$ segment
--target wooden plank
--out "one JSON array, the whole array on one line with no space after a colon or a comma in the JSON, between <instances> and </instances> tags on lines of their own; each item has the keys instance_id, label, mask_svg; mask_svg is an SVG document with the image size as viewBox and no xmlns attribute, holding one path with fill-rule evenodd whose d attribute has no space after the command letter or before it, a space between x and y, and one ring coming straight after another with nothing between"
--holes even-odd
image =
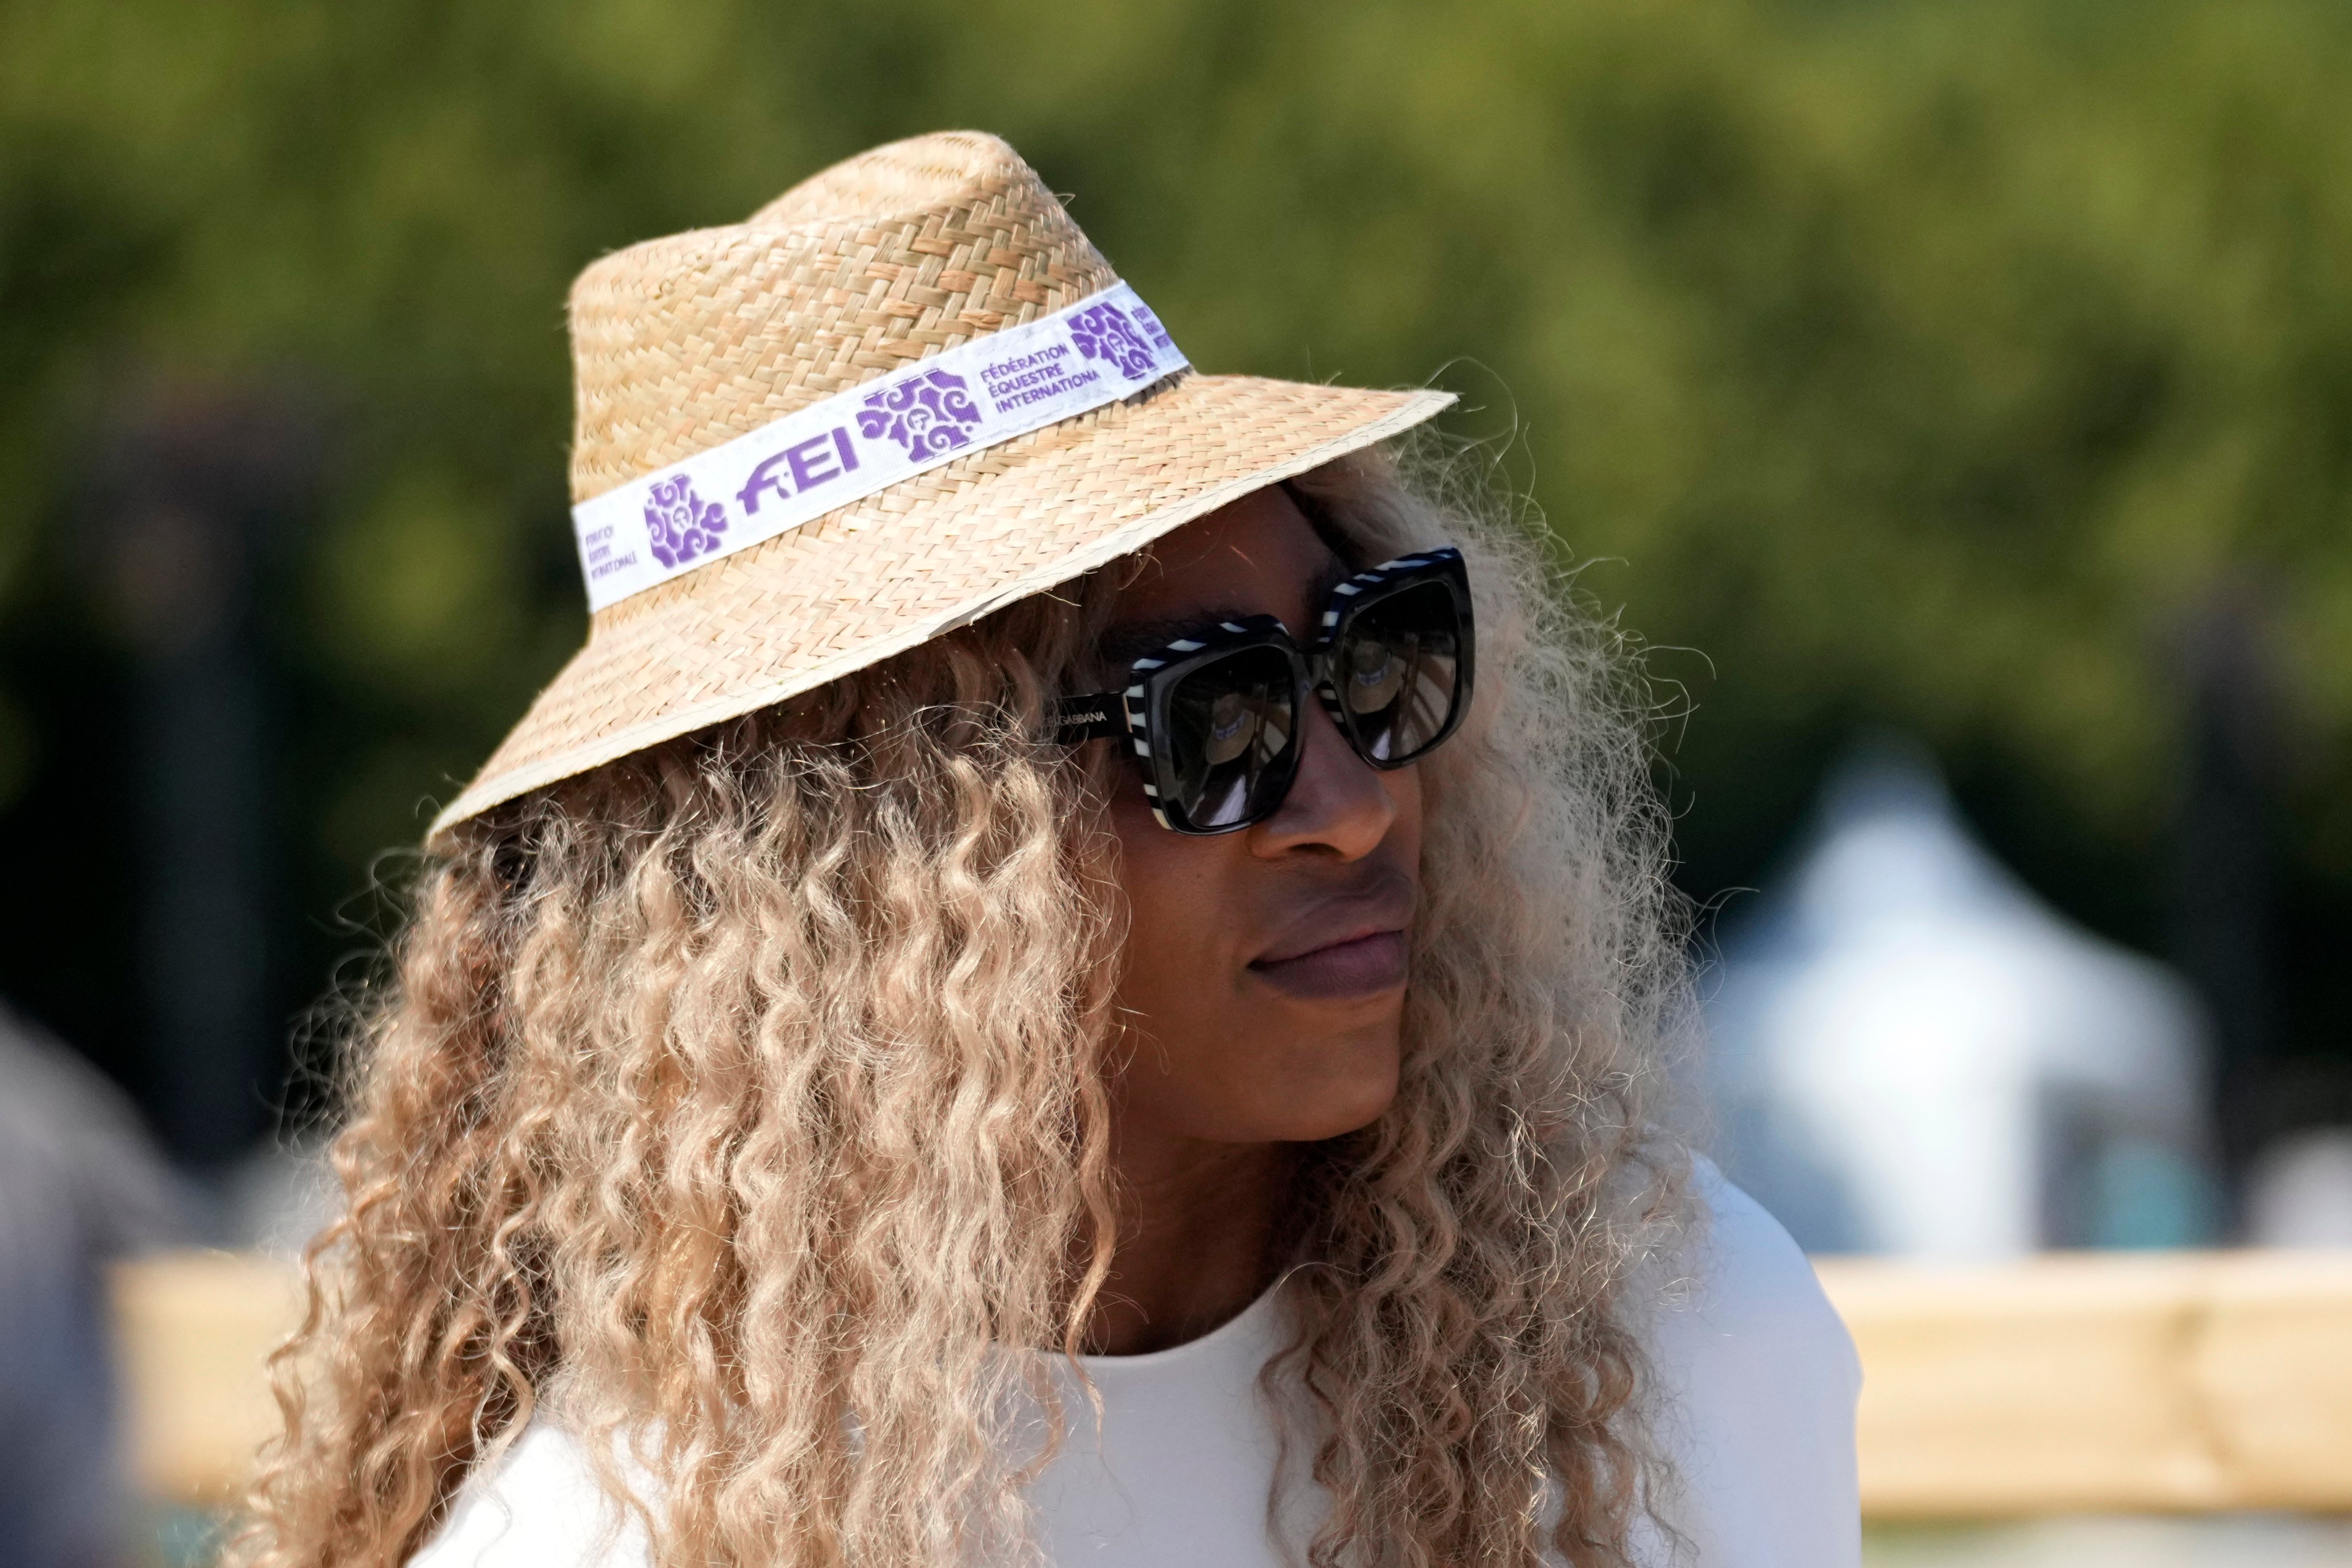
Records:
<instances>
[{"instance_id":1,"label":"wooden plank","mask_svg":"<svg viewBox=\"0 0 2352 1568\"><path fill-rule=\"evenodd\" d=\"M2242 1506L2352 1510L2352 1253L2304 1255L2245 1255L2216 1268L2190 1370L2234 1501Z\"/></svg>"},{"instance_id":2,"label":"wooden plank","mask_svg":"<svg viewBox=\"0 0 2352 1568\"><path fill-rule=\"evenodd\" d=\"M1864 1510L1877 1520L2009 1518L2055 1512L2289 1508L2352 1512L2352 1254L2064 1255L1998 1267L1946 1269L1870 1260L1819 1259L1818 1272L1854 1333L1866 1369L1860 1426ZM247 1483L253 1452L277 1427L260 1369L299 1310L294 1271L282 1261L223 1253L175 1253L126 1264L115 1275L134 1474L151 1495L209 1506L236 1497Z\"/></svg>"},{"instance_id":3,"label":"wooden plank","mask_svg":"<svg viewBox=\"0 0 2352 1568\"><path fill-rule=\"evenodd\" d=\"M1859 1432L1864 1511L1874 1518L2002 1518L2078 1510L2167 1511L2278 1507L2352 1509L2352 1255L2059 1255L1999 1267L1949 1269L1866 1260L1817 1260L1822 1282L1854 1333L1866 1372Z\"/></svg>"},{"instance_id":4,"label":"wooden plank","mask_svg":"<svg viewBox=\"0 0 2352 1568\"><path fill-rule=\"evenodd\" d=\"M278 1412L266 1383L265 1360L299 1321L301 1293L295 1268L282 1260L253 1255L193 1251L161 1254L117 1266L111 1289L124 1381L130 1466L135 1481L147 1495L201 1507L216 1507L240 1497L251 1479L253 1459L261 1444L278 1430Z\"/></svg>"}]
</instances>

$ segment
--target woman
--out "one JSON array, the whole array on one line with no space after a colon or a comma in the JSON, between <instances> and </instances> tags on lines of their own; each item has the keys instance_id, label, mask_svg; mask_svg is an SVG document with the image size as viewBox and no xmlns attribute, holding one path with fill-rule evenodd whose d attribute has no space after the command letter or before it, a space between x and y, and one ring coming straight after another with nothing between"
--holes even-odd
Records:
<instances>
[{"instance_id":1,"label":"woman","mask_svg":"<svg viewBox=\"0 0 2352 1568\"><path fill-rule=\"evenodd\" d=\"M1368 1563L1853 1561L1851 1348L1784 1234L1657 1129L1656 1060L1687 1002L1643 749L1607 637L1556 609L1525 540L1418 499L1378 450L1447 399L1192 374L1164 329L1002 142L944 134L878 149L802 184L745 224L633 247L590 268L572 301L580 385L573 479L592 637L437 825L395 973L365 1026L354 1119L336 1151L350 1209L316 1257L311 1319L283 1362L290 1431L259 1488L248 1556L271 1564Z\"/></svg>"}]
</instances>

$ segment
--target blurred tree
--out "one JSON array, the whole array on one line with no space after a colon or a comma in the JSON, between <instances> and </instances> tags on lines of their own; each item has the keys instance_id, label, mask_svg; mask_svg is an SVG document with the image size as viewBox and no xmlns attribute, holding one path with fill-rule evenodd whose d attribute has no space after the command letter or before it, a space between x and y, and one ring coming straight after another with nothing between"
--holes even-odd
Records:
<instances>
[{"instance_id":1,"label":"blurred tree","mask_svg":"<svg viewBox=\"0 0 2352 1568\"><path fill-rule=\"evenodd\" d=\"M1855 726L1896 723L1933 742L1998 849L2060 905L2124 941L2162 946L2194 735L2179 647L2216 595L2257 609L2278 692L2277 1048L2339 1059L2349 994L2330 951L2352 927L2352 15L2325 0L1480 0L1443 9L1376 0L1340 8L1111 0L1085 12L993 1L779 7L735 0L159 4L0 4L0 806L15 841L104 838L123 655L90 606L77 505L91 440L131 388L157 374L296 392L340 429L339 457L264 595L282 761L283 912L310 932L281 969L289 1012L352 940L327 921L383 846L409 843L581 633L565 525L563 288L593 255L639 237L740 216L825 162L898 134L974 123L1013 139L1210 369L1455 385L1472 405L1456 420L1543 509L1585 592L1623 614L1699 702L1671 760L1691 889L1706 895L1754 879ZM117 885L37 847L42 893L0 919L0 981L132 1077Z\"/></svg>"}]
</instances>

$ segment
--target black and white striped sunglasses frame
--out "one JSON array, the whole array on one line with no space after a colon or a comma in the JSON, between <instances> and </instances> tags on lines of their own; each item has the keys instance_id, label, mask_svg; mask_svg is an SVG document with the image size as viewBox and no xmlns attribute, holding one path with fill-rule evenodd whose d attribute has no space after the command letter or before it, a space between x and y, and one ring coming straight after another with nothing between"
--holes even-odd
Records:
<instances>
[{"instance_id":1,"label":"black and white striped sunglasses frame","mask_svg":"<svg viewBox=\"0 0 2352 1568\"><path fill-rule=\"evenodd\" d=\"M1276 616L1262 616L1224 622L1177 639L1133 661L1124 689L1060 700L1055 742L1070 745L1098 738L1128 739L1157 822L1172 832L1208 837L1244 829L1274 814L1288 793L1288 776L1255 811L1240 820L1212 826L1196 826L1178 801L1165 735L1171 695L1183 679L1214 661L1247 649L1267 646L1286 653L1293 668L1293 703L1301 704L1311 689L1357 756L1381 772L1401 768L1428 754L1454 732L1469 706L1473 687L1475 637L1466 567L1458 549L1441 547L1393 559L1337 584L1326 599L1313 646L1300 648ZM1402 593L1430 583L1443 584L1451 597L1457 626L1456 670L1452 703L1440 726L1426 742L1398 756L1377 755L1332 684L1335 656L1360 615ZM1295 715L1285 753L1286 772L1295 778L1298 742Z\"/></svg>"}]
</instances>

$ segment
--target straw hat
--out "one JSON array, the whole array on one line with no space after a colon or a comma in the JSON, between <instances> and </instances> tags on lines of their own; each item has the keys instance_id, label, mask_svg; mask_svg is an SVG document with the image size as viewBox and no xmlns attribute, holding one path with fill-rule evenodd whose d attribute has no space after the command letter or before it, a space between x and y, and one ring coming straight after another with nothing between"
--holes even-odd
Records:
<instances>
[{"instance_id":1,"label":"straw hat","mask_svg":"<svg viewBox=\"0 0 2352 1568\"><path fill-rule=\"evenodd\" d=\"M593 610L589 638L432 828L434 835L506 800L685 733L778 702L1091 570L1241 496L1406 430L1452 401L1436 392L1370 391L1193 373L1032 169L996 137L956 132L897 142L853 158L796 186L742 223L652 240L605 257L584 270L571 294L578 418L570 476L593 605L609 540L626 533L637 565L661 578ZM1120 301L1157 362L1135 391L1083 367L1097 405L1007 439L961 441L953 418L929 432L931 448L894 426L908 457L878 441L907 475L747 545L748 509L792 487L748 482L738 509L697 469L847 405L877 403L908 380L1005 345L1024 347L1088 310L1097 295ZM710 533L663 533L656 513L683 493L687 525L705 516ZM1044 353L1076 367L1094 342L1059 338ZM844 424L839 458L856 457Z\"/></svg>"}]
</instances>

